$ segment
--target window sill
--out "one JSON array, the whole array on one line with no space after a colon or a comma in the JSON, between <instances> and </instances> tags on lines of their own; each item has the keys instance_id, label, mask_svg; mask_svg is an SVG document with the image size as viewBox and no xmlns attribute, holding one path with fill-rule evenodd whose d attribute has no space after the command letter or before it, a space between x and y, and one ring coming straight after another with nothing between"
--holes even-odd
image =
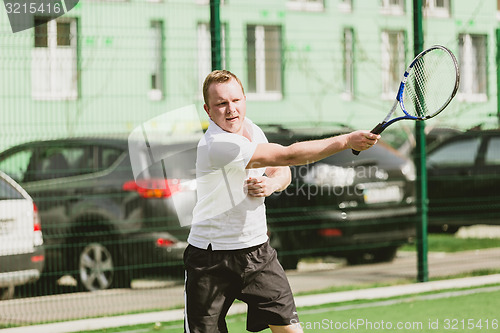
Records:
<instances>
[{"instance_id":1,"label":"window sill","mask_svg":"<svg viewBox=\"0 0 500 333\"><path fill-rule=\"evenodd\" d=\"M321 3L311 3L292 1L293 2L288 1L286 6L288 10L297 11L319 12L323 12L324 10L324 5Z\"/></svg>"},{"instance_id":2,"label":"window sill","mask_svg":"<svg viewBox=\"0 0 500 333\"><path fill-rule=\"evenodd\" d=\"M153 101L159 101L163 99L163 94L161 90L150 90L148 93L148 98Z\"/></svg>"},{"instance_id":3,"label":"window sill","mask_svg":"<svg viewBox=\"0 0 500 333\"><path fill-rule=\"evenodd\" d=\"M265 93L247 93L247 100L250 101L280 101L284 98L281 92L267 92Z\"/></svg>"}]
</instances>

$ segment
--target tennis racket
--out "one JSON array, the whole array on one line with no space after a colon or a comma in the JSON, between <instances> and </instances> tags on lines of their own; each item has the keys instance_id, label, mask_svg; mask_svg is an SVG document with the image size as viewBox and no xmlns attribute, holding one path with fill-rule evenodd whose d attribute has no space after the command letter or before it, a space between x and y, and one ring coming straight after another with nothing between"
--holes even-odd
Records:
<instances>
[{"instance_id":1,"label":"tennis racket","mask_svg":"<svg viewBox=\"0 0 500 333\"><path fill-rule=\"evenodd\" d=\"M400 120L406 119L419 121L433 118L446 108L453 98L458 90L460 78L457 60L451 51L445 47L440 45L434 45L417 55L405 71L398 90L395 101L391 109L383 121L376 126L370 133L380 134L390 125ZM403 116L392 118L398 103L404 114ZM352 150L355 155L358 155L360 151Z\"/></svg>"}]
</instances>

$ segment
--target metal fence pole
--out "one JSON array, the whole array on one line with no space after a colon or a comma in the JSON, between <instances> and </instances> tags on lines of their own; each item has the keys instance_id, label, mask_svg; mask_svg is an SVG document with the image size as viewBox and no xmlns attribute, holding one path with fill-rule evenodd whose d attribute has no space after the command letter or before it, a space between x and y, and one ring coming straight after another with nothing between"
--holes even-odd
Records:
<instances>
[{"instance_id":1,"label":"metal fence pole","mask_svg":"<svg viewBox=\"0 0 500 333\"><path fill-rule=\"evenodd\" d=\"M426 151L425 132L425 123L422 121L418 121L415 128L416 146L414 159L417 175L416 183L417 193L417 210L419 218L417 220L417 239L416 243L417 249L417 266L418 272L417 279L420 283L428 281L428 262L427 257L428 253L427 230L427 214L428 210L427 189ZM422 0L413 0L413 7L414 43L414 50L415 56L423 50L422 5Z\"/></svg>"},{"instance_id":2,"label":"metal fence pole","mask_svg":"<svg viewBox=\"0 0 500 333\"><path fill-rule=\"evenodd\" d=\"M210 21L211 43L211 56L212 70L222 69L221 42L221 35L220 12L220 0L210 0Z\"/></svg>"},{"instance_id":3,"label":"metal fence pole","mask_svg":"<svg viewBox=\"0 0 500 333\"><path fill-rule=\"evenodd\" d=\"M499 44L500 46L500 29L496 29L496 46L497 44L496 52L496 56L497 76L496 74L497 80L497 123L500 128L500 75L498 74L498 70L500 67L500 50L498 46Z\"/></svg>"}]
</instances>

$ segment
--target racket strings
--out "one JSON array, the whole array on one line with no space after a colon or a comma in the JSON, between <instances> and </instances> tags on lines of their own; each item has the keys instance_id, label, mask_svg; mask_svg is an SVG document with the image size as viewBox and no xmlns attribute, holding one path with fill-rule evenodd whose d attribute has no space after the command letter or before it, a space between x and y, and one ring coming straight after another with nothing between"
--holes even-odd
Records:
<instances>
[{"instance_id":1,"label":"racket strings","mask_svg":"<svg viewBox=\"0 0 500 333\"><path fill-rule=\"evenodd\" d=\"M428 53L416 60L408 75L403 93L403 104L408 114L420 118L430 117L441 111L448 103L456 91L455 87L457 79L456 65L452 58L448 53L440 49L436 49Z\"/></svg>"}]
</instances>

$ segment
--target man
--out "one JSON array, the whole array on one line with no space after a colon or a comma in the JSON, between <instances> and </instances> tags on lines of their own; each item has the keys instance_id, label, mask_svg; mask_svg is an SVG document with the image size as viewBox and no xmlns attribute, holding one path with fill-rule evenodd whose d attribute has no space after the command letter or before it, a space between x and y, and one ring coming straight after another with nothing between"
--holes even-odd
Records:
<instances>
[{"instance_id":1,"label":"man","mask_svg":"<svg viewBox=\"0 0 500 333\"><path fill-rule=\"evenodd\" d=\"M246 99L241 81L232 73L224 70L217 70L208 75L203 85L204 108L210 119L210 125L198 146L197 159L197 187L198 201L194 210L194 217L184 257L186 272L186 287L185 332L228 332L224 316L236 298L248 304L247 330L257 332L269 327L274 332L302 332L300 326L292 324L299 323L291 289L283 269L277 260L276 251L269 246L264 202L264 198L287 187L292 179L289 166L311 163L346 149L364 150L374 145L380 137L364 130L316 141L298 142L286 147L268 142L263 132L246 117Z\"/></svg>"}]
</instances>

